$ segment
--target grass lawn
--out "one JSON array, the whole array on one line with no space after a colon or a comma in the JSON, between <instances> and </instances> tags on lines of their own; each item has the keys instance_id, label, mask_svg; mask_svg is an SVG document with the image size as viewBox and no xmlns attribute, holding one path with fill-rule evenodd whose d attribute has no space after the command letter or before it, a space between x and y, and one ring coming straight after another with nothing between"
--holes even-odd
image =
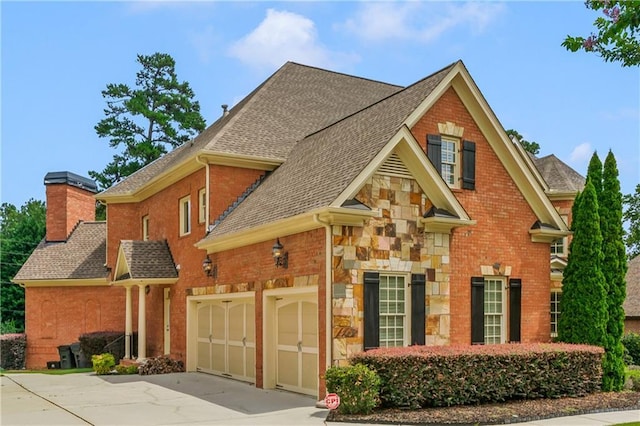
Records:
<instances>
[{"instance_id":1,"label":"grass lawn","mask_svg":"<svg viewBox=\"0 0 640 426\"><path fill-rule=\"evenodd\" d=\"M0 375L5 373L18 374L28 374L35 373L55 375L60 375L78 373L82 373L91 372L94 370L91 368L76 368L72 369L53 369L31 370L1 370Z\"/></svg>"}]
</instances>

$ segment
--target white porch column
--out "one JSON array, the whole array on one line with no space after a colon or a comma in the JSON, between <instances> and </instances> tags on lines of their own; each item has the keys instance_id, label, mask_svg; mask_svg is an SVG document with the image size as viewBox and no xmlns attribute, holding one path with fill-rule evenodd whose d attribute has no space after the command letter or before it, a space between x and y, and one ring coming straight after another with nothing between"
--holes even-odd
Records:
<instances>
[{"instance_id":1,"label":"white porch column","mask_svg":"<svg viewBox=\"0 0 640 426\"><path fill-rule=\"evenodd\" d=\"M138 361L143 361L146 357L146 302L145 285L138 285L139 292L138 303Z\"/></svg>"},{"instance_id":2,"label":"white porch column","mask_svg":"<svg viewBox=\"0 0 640 426\"><path fill-rule=\"evenodd\" d=\"M126 285L125 289L126 293L125 320L125 359L131 359L131 347L132 325L132 310L131 287Z\"/></svg>"}]
</instances>

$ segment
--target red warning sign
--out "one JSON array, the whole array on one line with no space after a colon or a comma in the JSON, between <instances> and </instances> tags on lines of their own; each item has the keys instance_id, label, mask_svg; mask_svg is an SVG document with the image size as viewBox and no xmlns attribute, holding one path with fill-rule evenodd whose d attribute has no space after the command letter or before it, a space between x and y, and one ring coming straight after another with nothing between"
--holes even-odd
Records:
<instances>
[{"instance_id":1,"label":"red warning sign","mask_svg":"<svg viewBox=\"0 0 640 426\"><path fill-rule=\"evenodd\" d=\"M331 410L337 409L338 408L340 404L340 400L339 396L335 393L330 393L326 395L325 400L326 407Z\"/></svg>"}]
</instances>

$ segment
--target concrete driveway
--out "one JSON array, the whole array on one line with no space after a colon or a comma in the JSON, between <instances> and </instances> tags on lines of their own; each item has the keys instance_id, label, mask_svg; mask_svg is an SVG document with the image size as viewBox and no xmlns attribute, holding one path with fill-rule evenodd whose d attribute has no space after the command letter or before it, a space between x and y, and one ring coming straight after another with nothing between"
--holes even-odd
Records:
<instances>
[{"instance_id":1,"label":"concrete driveway","mask_svg":"<svg viewBox=\"0 0 640 426\"><path fill-rule=\"evenodd\" d=\"M314 398L282 391L257 389L251 385L202 373L180 373L146 376L132 375L124 376L97 376L93 373L62 375L36 374L9 374L1 377L1 407L0 422L3 426L10 425L234 425L323 425L328 413L326 409L316 408Z\"/></svg>"}]
</instances>

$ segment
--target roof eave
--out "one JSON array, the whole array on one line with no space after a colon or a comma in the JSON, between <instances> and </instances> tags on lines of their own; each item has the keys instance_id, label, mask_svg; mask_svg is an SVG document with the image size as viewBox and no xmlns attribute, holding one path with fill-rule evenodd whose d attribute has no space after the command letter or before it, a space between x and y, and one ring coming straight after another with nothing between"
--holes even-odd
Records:
<instances>
[{"instance_id":1,"label":"roof eave","mask_svg":"<svg viewBox=\"0 0 640 426\"><path fill-rule=\"evenodd\" d=\"M560 230L552 229L546 229L530 229L529 233L531 237L531 241L537 243L551 243L555 241L560 238L570 235L569 231Z\"/></svg>"},{"instance_id":2,"label":"roof eave","mask_svg":"<svg viewBox=\"0 0 640 426\"><path fill-rule=\"evenodd\" d=\"M111 281L109 284L111 285L125 287L137 286L156 285L154 286L163 285L170 285L174 284L178 281L178 277L173 278L131 278L120 280Z\"/></svg>"},{"instance_id":3,"label":"roof eave","mask_svg":"<svg viewBox=\"0 0 640 426\"><path fill-rule=\"evenodd\" d=\"M84 287L107 286L109 285L109 281L106 276L103 278L96 278L60 279L52 279L24 280L13 280L13 282L25 288L57 287Z\"/></svg>"}]
</instances>

